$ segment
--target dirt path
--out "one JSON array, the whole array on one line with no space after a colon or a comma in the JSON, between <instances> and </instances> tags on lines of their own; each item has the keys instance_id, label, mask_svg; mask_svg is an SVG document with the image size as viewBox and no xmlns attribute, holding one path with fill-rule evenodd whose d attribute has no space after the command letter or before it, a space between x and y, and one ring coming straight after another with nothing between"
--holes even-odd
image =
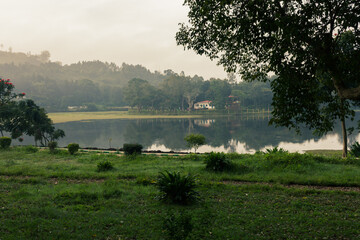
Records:
<instances>
[{"instance_id":1,"label":"dirt path","mask_svg":"<svg viewBox=\"0 0 360 240\"><path fill-rule=\"evenodd\" d=\"M356 187L338 186L332 186L312 185L290 184L282 184L263 182L256 182L236 181L220 181L224 184L231 185L256 185L275 186L279 186L287 188L307 189L322 190L334 191L353 192L360 192L360 187Z\"/></svg>"}]
</instances>

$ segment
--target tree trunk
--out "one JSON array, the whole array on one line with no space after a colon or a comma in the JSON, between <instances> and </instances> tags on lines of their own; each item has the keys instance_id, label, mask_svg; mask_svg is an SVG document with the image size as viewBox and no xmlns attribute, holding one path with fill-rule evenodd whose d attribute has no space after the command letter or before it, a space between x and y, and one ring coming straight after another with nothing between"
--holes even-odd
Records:
<instances>
[{"instance_id":1,"label":"tree trunk","mask_svg":"<svg viewBox=\"0 0 360 240\"><path fill-rule=\"evenodd\" d=\"M343 141L343 149L342 156L343 158L347 157L347 132L345 123L345 119L343 115L341 118L342 133Z\"/></svg>"}]
</instances>

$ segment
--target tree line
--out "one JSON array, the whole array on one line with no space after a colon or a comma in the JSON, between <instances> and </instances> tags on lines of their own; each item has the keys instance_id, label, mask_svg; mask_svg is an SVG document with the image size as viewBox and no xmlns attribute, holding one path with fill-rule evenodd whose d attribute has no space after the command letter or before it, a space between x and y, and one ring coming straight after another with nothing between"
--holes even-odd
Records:
<instances>
[{"instance_id":1,"label":"tree line","mask_svg":"<svg viewBox=\"0 0 360 240\"><path fill-rule=\"evenodd\" d=\"M45 51L38 55L19 53L13 53L0 51L0 71L2 75L12 79L17 86L18 91L26 91L28 97L34 100L39 106L43 107L48 111L67 111L69 106L86 106L88 111L114 107L129 106L141 109L164 110L192 110L194 103L205 100L210 100L217 109L224 109L236 101L241 108L268 108L271 103L272 94L268 83L255 82L251 83L244 82L236 83L232 74L226 79L217 79L213 78L206 80L199 76L186 76L183 72L179 74L169 69L162 72L157 71L153 72L140 65L131 65L123 63L120 67L113 63L97 61L88 61L65 65L58 62L50 62L50 52Z\"/></svg>"}]
</instances>

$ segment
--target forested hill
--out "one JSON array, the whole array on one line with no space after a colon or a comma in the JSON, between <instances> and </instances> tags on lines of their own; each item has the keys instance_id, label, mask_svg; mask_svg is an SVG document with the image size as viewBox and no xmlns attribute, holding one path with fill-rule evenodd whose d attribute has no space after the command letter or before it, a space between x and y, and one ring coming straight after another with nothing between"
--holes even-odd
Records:
<instances>
[{"instance_id":1,"label":"forested hill","mask_svg":"<svg viewBox=\"0 0 360 240\"><path fill-rule=\"evenodd\" d=\"M210 100L218 103L218 108L223 108L230 94L236 96L244 105L269 106L272 95L268 84L260 83L253 83L231 84L227 81L219 79L211 79L206 81L201 77L195 75L194 77L186 76L182 73L178 74L169 69L161 73L157 71L153 72L140 65L131 65L124 63L120 66L113 63L97 61L85 61L67 65L50 61L50 52L44 51L38 55L0 51L0 77L11 79L16 86L17 91L26 93L29 98L33 99L36 103L50 111L62 111L67 110L69 106L88 106L88 110L105 107L132 106L140 108L149 108L162 110L181 109L186 109L196 101Z\"/></svg>"}]
</instances>

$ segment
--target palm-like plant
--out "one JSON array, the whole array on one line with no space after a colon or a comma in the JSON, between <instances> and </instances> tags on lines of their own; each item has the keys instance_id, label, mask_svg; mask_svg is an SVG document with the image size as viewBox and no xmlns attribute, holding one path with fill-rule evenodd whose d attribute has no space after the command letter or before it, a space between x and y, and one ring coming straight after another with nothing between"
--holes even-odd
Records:
<instances>
[{"instance_id":1,"label":"palm-like plant","mask_svg":"<svg viewBox=\"0 0 360 240\"><path fill-rule=\"evenodd\" d=\"M160 173L158 178L157 185L158 189L161 192L160 199L164 201L168 201L176 204L187 205L198 200L198 193L194 190L196 186L196 182L194 177L190 175L181 175L180 172L170 172L166 171Z\"/></svg>"}]
</instances>

